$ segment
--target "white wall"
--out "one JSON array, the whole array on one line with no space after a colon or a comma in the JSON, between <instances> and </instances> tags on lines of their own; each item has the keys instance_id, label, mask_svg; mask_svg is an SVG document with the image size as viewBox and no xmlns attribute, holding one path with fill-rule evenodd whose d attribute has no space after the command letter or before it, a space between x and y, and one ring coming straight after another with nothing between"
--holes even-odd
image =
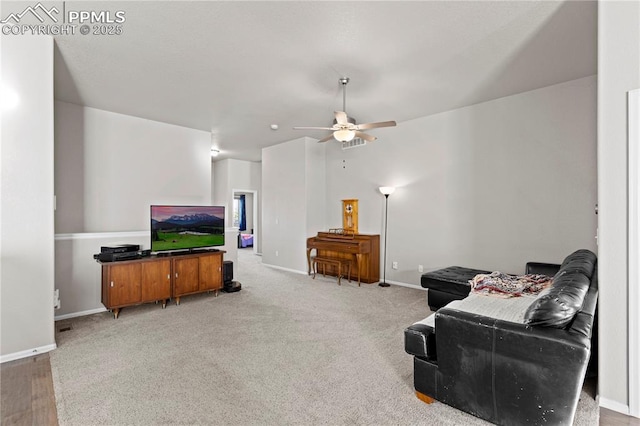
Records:
<instances>
[{"instance_id":1,"label":"white wall","mask_svg":"<svg viewBox=\"0 0 640 426\"><path fill-rule=\"evenodd\" d=\"M252 162L250 168L250 180L252 187L250 187L258 192L254 197L253 204L254 202L253 209L255 210L257 223L254 223L253 226L256 244L255 251L261 254L262 252L262 182L262 162Z\"/></svg>"},{"instance_id":2,"label":"white wall","mask_svg":"<svg viewBox=\"0 0 640 426\"><path fill-rule=\"evenodd\" d=\"M231 201L228 195L230 191L229 174L229 161L225 160L214 162L213 175L213 198L212 202L214 205L225 206L225 211L229 211L232 207ZM226 226L231 227L233 223L229 216L231 215L226 215Z\"/></svg>"},{"instance_id":3,"label":"white wall","mask_svg":"<svg viewBox=\"0 0 640 426\"><path fill-rule=\"evenodd\" d=\"M0 307L0 361L7 361L55 349L53 296L54 284L54 224L53 209L54 203L53 178L54 174L53 85L53 39L49 37L1 37L1 83L3 88L16 92L18 99L16 107L2 110L1 125L0 238L1 266Z\"/></svg>"},{"instance_id":4,"label":"white wall","mask_svg":"<svg viewBox=\"0 0 640 426\"><path fill-rule=\"evenodd\" d=\"M230 186L229 161L223 160L224 161L212 162L212 170L211 174L213 180L212 205L225 206L225 219L226 223L225 238L225 244L224 248L227 252L224 257L224 260L232 261L234 277L237 277L238 268L237 261L237 228L232 227L233 223L231 218L232 212L232 205L226 194L230 191L229 186Z\"/></svg>"},{"instance_id":5,"label":"white wall","mask_svg":"<svg viewBox=\"0 0 640 426\"><path fill-rule=\"evenodd\" d=\"M257 162L253 162L233 159L226 159L214 162L214 201L220 205L225 205L230 212L232 211L233 201L233 190L252 190L259 191L261 184L261 164ZM227 226L233 226L233 219L231 214L227 214Z\"/></svg>"},{"instance_id":6,"label":"white wall","mask_svg":"<svg viewBox=\"0 0 640 426\"><path fill-rule=\"evenodd\" d=\"M56 233L139 231L149 229L149 206L153 204L206 205L210 203L210 134L206 132L72 104L56 101L55 106L56 132L56 192L57 198Z\"/></svg>"},{"instance_id":7,"label":"white wall","mask_svg":"<svg viewBox=\"0 0 640 426\"><path fill-rule=\"evenodd\" d=\"M327 153L327 215L330 228L341 225L341 198L359 198L359 232L384 235L384 196L378 192L378 186L394 186L398 188L389 198L389 210L386 277L391 281L419 285L418 265L423 265L425 271L455 265L517 273L523 273L526 261L561 262L566 255L580 247L595 250L596 218L594 211L596 200L596 78L594 76L401 123L397 127L377 130L378 140L363 147L342 151L338 143L330 144ZM399 270L390 269L393 261L398 261Z\"/></svg>"},{"instance_id":8,"label":"white wall","mask_svg":"<svg viewBox=\"0 0 640 426\"><path fill-rule=\"evenodd\" d=\"M101 304L101 266L93 259L92 254L101 252L99 247L120 244L141 244L149 239L148 232L144 231L117 233L113 232L99 233L57 234L55 238L55 266L56 285L60 292L61 307L55 312L57 320L104 311L105 307Z\"/></svg>"},{"instance_id":9,"label":"white wall","mask_svg":"<svg viewBox=\"0 0 640 426\"><path fill-rule=\"evenodd\" d=\"M628 215L629 237L629 263L628 286L629 349L628 353L629 365L628 375L629 379L629 413L636 417L640 417L640 312L638 308L640 304L640 280L640 88L629 92L628 113L629 139L628 149L629 163L628 181L629 185Z\"/></svg>"},{"instance_id":10,"label":"white wall","mask_svg":"<svg viewBox=\"0 0 640 426\"><path fill-rule=\"evenodd\" d=\"M402 123L398 127L376 130L378 140L363 147L343 151L338 143L320 144L326 147L326 157L307 161L307 148L319 145L296 140L263 149L263 184L264 262L297 270L304 264L305 238L319 231L342 226L341 199L353 198L359 199L359 233L383 234L384 198L378 191L378 186L395 186L398 190L390 196L386 272L388 280L419 286L418 265L423 265L425 271L453 265L523 273L526 261L560 262L575 249L586 248L595 251L596 219L596 77L592 76L557 85ZM324 192L316 183L326 178L325 207L306 205L313 200L321 200ZM327 164L322 178L314 176L313 165ZM311 216L322 210L326 219L311 220ZM393 261L398 261L399 270L390 269Z\"/></svg>"},{"instance_id":11,"label":"white wall","mask_svg":"<svg viewBox=\"0 0 640 426\"><path fill-rule=\"evenodd\" d=\"M627 271L628 264L627 193L627 172L626 167L628 159L627 120L627 92L640 87L640 2L600 1L598 11L598 132L599 274L599 379L600 405L627 414L629 407L628 382L628 362L639 362L628 358L628 346L629 338L627 322L628 286L640 284L628 282ZM636 302L634 309L640 309Z\"/></svg>"},{"instance_id":12,"label":"white wall","mask_svg":"<svg viewBox=\"0 0 640 426\"><path fill-rule=\"evenodd\" d=\"M226 159L215 162L213 168L213 179L214 185L213 198L215 204L226 206L228 212L227 217L227 227L233 226L232 212L234 192L246 190L257 191L257 204L251 207L258 209L258 222L261 215L261 207L262 165L258 162L253 162L231 159ZM257 250L260 253L261 241L261 225L259 222L248 228L257 228L257 234L256 239L258 243Z\"/></svg>"},{"instance_id":13,"label":"white wall","mask_svg":"<svg viewBox=\"0 0 640 426\"><path fill-rule=\"evenodd\" d=\"M139 244L144 248L150 248L149 225L149 205L156 204L210 205L211 199L210 133L57 101L55 105L55 192L57 196L56 225L56 263L55 286L60 290L61 308L56 311L56 319L103 310L100 300L100 267L93 259L93 254L99 252L101 246L119 243ZM233 245L224 260L235 260Z\"/></svg>"},{"instance_id":14,"label":"white wall","mask_svg":"<svg viewBox=\"0 0 640 426\"><path fill-rule=\"evenodd\" d=\"M318 144L316 140L306 137L262 149L262 179L263 197L262 206L263 242L262 247L263 263L291 270L302 272L307 272L306 247L306 238L313 235L327 226L324 216L325 158L325 144Z\"/></svg>"},{"instance_id":15,"label":"white wall","mask_svg":"<svg viewBox=\"0 0 640 426\"><path fill-rule=\"evenodd\" d=\"M327 208L326 197L327 188L326 147L326 143L319 143L314 139L309 139L306 141L305 164L306 173L305 180L305 193L307 210L306 213L306 237L315 236L318 231L327 230L326 212Z\"/></svg>"}]
</instances>

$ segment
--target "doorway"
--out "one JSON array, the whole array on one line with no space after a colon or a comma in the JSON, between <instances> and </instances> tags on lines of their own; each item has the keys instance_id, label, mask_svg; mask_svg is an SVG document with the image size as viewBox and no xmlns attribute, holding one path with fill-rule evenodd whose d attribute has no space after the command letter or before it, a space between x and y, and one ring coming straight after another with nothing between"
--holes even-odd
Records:
<instances>
[{"instance_id":1,"label":"doorway","mask_svg":"<svg viewBox=\"0 0 640 426\"><path fill-rule=\"evenodd\" d=\"M232 206L233 222L233 226L239 228L238 239L238 251L245 251L250 252L256 255L260 255L260 233L259 214L258 191L254 190L232 189L233 202Z\"/></svg>"}]
</instances>

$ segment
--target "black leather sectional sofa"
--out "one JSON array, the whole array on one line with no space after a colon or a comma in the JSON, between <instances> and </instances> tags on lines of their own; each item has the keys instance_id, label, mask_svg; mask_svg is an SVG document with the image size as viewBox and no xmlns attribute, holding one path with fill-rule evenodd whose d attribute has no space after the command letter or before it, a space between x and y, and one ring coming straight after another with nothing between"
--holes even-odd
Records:
<instances>
[{"instance_id":1,"label":"black leather sectional sofa","mask_svg":"<svg viewBox=\"0 0 640 426\"><path fill-rule=\"evenodd\" d=\"M414 387L420 398L427 396L496 424L507 425L538 424L571 425L591 355L598 294L597 265L596 255L587 250L579 250L566 257L555 276L552 286L543 292L528 305L521 321L513 322L453 308L451 304L438 310L430 321L424 320L405 329L405 350L414 357Z\"/></svg>"}]
</instances>

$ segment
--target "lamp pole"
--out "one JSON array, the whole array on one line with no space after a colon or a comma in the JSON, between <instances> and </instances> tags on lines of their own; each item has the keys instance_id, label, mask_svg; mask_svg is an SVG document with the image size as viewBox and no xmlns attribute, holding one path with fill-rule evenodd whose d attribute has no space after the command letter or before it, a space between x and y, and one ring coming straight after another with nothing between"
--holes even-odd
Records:
<instances>
[{"instance_id":1,"label":"lamp pole","mask_svg":"<svg viewBox=\"0 0 640 426\"><path fill-rule=\"evenodd\" d=\"M380 187L379 190L385 197L385 217L384 240L384 250L383 273L383 280L379 284L379 286L384 287L388 287L391 285L386 282L386 268L387 246L387 235L388 213L388 198L390 194L394 192L395 188L393 187Z\"/></svg>"}]
</instances>

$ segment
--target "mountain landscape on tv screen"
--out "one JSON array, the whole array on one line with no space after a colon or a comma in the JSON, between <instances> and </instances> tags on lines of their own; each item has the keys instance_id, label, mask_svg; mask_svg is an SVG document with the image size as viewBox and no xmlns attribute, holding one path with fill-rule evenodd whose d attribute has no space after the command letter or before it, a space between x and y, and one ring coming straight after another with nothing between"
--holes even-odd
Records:
<instances>
[{"instance_id":1,"label":"mountain landscape on tv screen","mask_svg":"<svg viewBox=\"0 0 640 426\"><path fill-rule=\"evenodd\" d=\"M173 215L168 218L161 221L152 218L152 225L153 229L158 229L183 228L190 229L202 227L210 227L224 229L224 219L216 216L203 213L199 213L195 214Z\"/></svg>"},{"instance_id":2,"label":"mountain landscape on tv screen","mask_svg":"<svg viewBox=\"0 0 640 426\"><path fill-rule=\"evenodd\" d=\"M151 239L152 251L176 250L203 247L224 245L224 219L217 216L205 213L189 213L185 214L174 214L162 220L151 218Z\"/></svg>"}]
</instances>

